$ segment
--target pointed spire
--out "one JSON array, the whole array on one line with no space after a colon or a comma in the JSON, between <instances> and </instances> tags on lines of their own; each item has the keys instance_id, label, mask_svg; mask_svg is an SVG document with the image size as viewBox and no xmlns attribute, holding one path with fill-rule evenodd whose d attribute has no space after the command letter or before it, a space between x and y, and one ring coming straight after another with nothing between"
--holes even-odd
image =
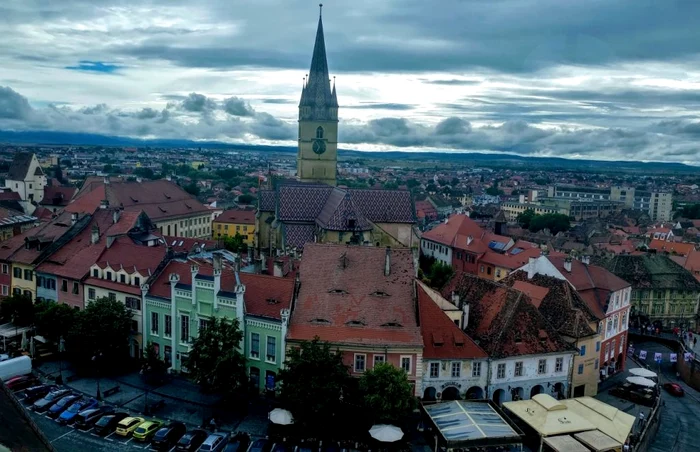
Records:
<instances>
[{"instance_id":1,"label":"pointed spire","mask_svg":"<svg viewBox=\"0 0 700 452\"><path fill-rule=\"evenodd\" d=\"M338 104L336 90L335 76L333 76L333 81L332 92L331 96L332 98L332 106L337 108L338 106Z\"/></svg>"}]
</instances>

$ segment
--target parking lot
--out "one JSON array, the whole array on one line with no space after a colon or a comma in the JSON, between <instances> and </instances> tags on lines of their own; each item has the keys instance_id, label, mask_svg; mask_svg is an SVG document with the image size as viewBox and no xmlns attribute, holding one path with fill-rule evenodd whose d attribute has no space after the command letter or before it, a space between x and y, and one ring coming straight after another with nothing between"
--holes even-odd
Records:
<instances>
[{"instance_id":1,"label":"parking lot","mask_svg":"<svg viewBox=\"0 0 700 452\"><path fill-rule=\"evenodd\" d=\"M71 425L62 425L44 413L36 413L27 407L31 417L58 452L87 451L117 451L121 452L141 450L152 450L149 443L142 443L135 440L130 436L126 438L120 436L113 432L103 438L93 433L94 427L85 431L75 428ZM24 390L14 393L21 402L24 397ZM156 417L147 417L141 416L146 420L158 418ZM188 426L189 429L195 426Z\"/></svg>"}]
</instances>

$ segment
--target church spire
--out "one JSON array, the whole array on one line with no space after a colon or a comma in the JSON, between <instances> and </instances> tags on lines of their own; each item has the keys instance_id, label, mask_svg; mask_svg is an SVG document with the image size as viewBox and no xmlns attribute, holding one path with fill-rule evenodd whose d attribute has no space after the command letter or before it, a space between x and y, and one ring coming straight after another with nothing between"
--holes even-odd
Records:
<instances>
[{"instance_id":1,"label":"church spire","mask_svg":"<svg viewBox=\"0 0 700 452\"><path fill-rule=\"evenodd\" d=\"M300 107L312 107L308 113L318 117L315 119L331 119L327 117L322 118L317 116L328 116L328 113L324 114L322 110L324 110L334 106L329 74L325 45L322 17L321 13L323 4L319 4L319 16L316 36L310 70L306 82L306 86L303 90L300 103Z\"/></svg>"}]
</instances>

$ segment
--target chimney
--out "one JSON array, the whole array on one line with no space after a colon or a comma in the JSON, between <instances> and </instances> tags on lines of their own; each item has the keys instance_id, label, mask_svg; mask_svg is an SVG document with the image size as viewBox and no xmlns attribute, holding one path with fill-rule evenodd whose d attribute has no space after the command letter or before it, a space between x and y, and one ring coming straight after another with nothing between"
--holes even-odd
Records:
<instances>
[{"instance_id":1,"label":"chimney","mask_svg":"<svg viewBox=\"0 0 700 452\"><path fill-rule=\"evenodd\" d=\"M100 209L107 209L109 206L109 201L107 200L101 200L100 205Z\"/></svg>"},{"instance_id":2,"label":"chimney","mask_svg":"<svg viewBox=\"0 0 700 452\"><path fill-rule=\"evenodd\" d=\"M388 245L386 248L385 256L384 275L386 277L390 276L391 266L391 249Z\"/></svg>"},{"instance_id":3,"label":"chimney","mask_svg":"<svg viewBox=\"0 0 700 452\"><path fill-rule=\"evenodd\" d=\"M528 275L528 279L532 279L536 273L535 269L536 265L536 260L534 257L530 257L528 261L527 269Z\"/></svg>"},{"instance_id":4,"label":"chimney","mask_svg":"<svg viewBox=\"0 0 700 452\"><path fill-rule=\"evenodd\" d=\"M142 177L137 177L136 180L137 183L142 183L143 181Z\"/></svg>"},{"instance_id":5,"label":"chimney","mask_svg":"<svg viewBox=\"0 0 700 452\"><path fill-rule=\"evenodd\" d=\"M467 238L467 246L468 246L472 243L473 239L473 238L470 234Z\"/></svg>"},{"instance_id":6,"label":"chimney","mask_svg":"<svg viewBox=\"0 0 700 452\"><path fill-rule=\"evenodd\" d=\"M470 311L469 307L469 303L465 303L462 308L463 312L462 319L462 325L461 327L463 330L467 328L469 319L469 311Z\"/></svg>"},{"instance_id":7,"label":"chimney","mask_svg":"<svg viewBox=\"0 0 700 452\"><path fill-rule=\"evenodd\" d=\"M109 185L110 183L109 177L107 176L108 177L104 177L103 181L104 185Z\"/></svg>"},{"instance_id":8,"label":"chimney","mask_svg":"<svg viewBox=\"0 0 700 452\"><path fill-rule=\"evenodd\" d=\"M115 209L113 212L113 224L117 224L119 220L120 216L120 211L119 209Z\"/></svg>"},{"instance_id":9,"label":"chimney","mask_svg":"<svg viewBox=\"0 0 700 452\"><path fill-rule=\"evenodd\" d=\"M75 225L77 223L78 217L78 213L74 212L72 213L71 214L71 225Z\"/></svg>"},{"instance_id":10,"label":"chimney","mask_svg":"<svg viewBox=\"0 0 700 452\"><path fill-rule=\"evenodd\" d=\"M100 233L99 228L96 224L92 226L91 233L91 244L97 244L99 241Z\"/></svg>"},{"instance_id":11,"label":"chimney","mask_svg":"<svg viewBox=\"0 0 700 452\"><path fill-rule=\"evenodd\" d=\"M589 255L585 255L581 257L581 262L585 264L585 265L589 265L590 261L590 257Z\"/></svg>"},{"instance_id":12,"label":"chimney","mask_svg":"<svg viewBox=\"0 0 700 452\"><path fill-rule=\"evenodd\" d=\"M283 261L278 259L273 262L273 276L278 277L282 277L284 276L283 271Z\"/></svg>"},{"instance_id":13,"label":"chimney","mask_svg":"<svg viewBox=\"0 0 700 452\"><path fill-rule=\"evenodd\" d=\"M455 306L459 307L460 296L453 291L452 290L451 297L451 301Z\"/></svg>"},{"instance_id":14,"label":"chimney","mask_svg":"<svg viewBox=\"0 0 700 452\"><path fill-rule=\"evenodd\" d=\"M213 269L216 271L221 271L222 269L222 254L219 252L214 252L213 255Z\"/></svg>"},{"instance_id":15,"label":"chimney","mask_svg":"<svg viewBox=\"0 0 700 452\"><path fill-rule=\"evenodd\" d=\"M564 269L569 273L571 273L572 267L572 259L569 255L569 257L566 257L564 261Z\"/></svg>"}]
</instances>

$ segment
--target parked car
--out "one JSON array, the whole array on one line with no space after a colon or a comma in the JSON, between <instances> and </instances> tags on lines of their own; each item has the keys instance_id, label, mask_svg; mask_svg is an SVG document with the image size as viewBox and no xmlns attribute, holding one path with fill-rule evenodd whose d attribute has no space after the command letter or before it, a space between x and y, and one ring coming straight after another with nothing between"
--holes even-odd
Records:
<instances>
[{"instance_id":1,"label":"parked car","mask_svg":"<svg viewBox=\"0 0 700 452\"><path fill-rule=\"evenodd\" d=\"M116 430L116 434L122 436L128 436L132 434L140 424L144 422L144 419L140 417L126 417L120 421L117 425Z\"/></svg>"},{"instance_id":2,"label":"parked car","mask_svg":"<svg viewBox=\"0 0 700 452\"><path fill-rule=\"evenodd\" d=\"M273 442L269 439L259 439L252 443L248 452L271 452L273 446Z\"/></svg>"},{"instance_id":3,"label":"parked car","mask_svg":"<svg viewBox=\"0 0 700 452\"><path fill-rule=\"evenodd\" d=\"M196 429L185 433L180 439L177 443L176 448L177 451L183 451L190 452L197 451L208 435L207 431L200 429Z\"/></svg>"},{"instance_id":4,"label":"parked car","mask_svg":"<svg viewBox=\"0 0 700 452\"><path fill-rule=\"evenodd\" d=\"M295 445L287 443L281 442L283 443L278 443L274 444L274 446L272 450L272 452L297 452L297 448Z\"/></svg>"},{"instance_id":5,"label":"parked car","mask_svg":"<svg viewBox=\"0 0 700 452\"><path fill-rule=\"evenodd\" d=\"M69 406L58 418L58 422L62 424L69 424L75 421L78 414L82 411L87 409L96 408L98 405L98 401L94 399L90 398L81 398Z\"/></svg>"},{"instance_id":6,"label":"parked car","mask_svg":"<svg viewBox=\"0 0 700 452\"><path fill-rule=\"evenodd\" d=\"M321 449L321 452L339 452L342 450L341 449L338 443L334 442L329 442L323 441Z\"/></svg>"},{"instance_id":7,"label":"parked car","mask_svg":"<svg viewBox=\"0 0 700 452\"><path fill-rule=\"evenodd\" d=\"M11 378L4 382L7 388L13 391L19 391L40 384L40 380L35 376L30 374L31 375L24 375Z\"/></svg>"},{"instance_id":8,"label":"parked car","mask_svg":"<svg viewBox=\"0 0 700 452\"><path fill-rule=\"evenodd\" d=\"M98 420L108 414L114 413L114 408L110 406L103 406L101 407L95 407L83 410L76 416L74 424L76 428L86 430L93 426Z\"/></svg>"},{"instance_id":9,"label":"parked car","mask_svg":"<svg viewBox=\"0 0 700 452\"><path fill-rule=\"evenodd\" d=\"M202 444L199 449L200 452L221 452L225 448L227 443L229 439L229 435L224 433L213 433L208 436Z\"/></svg>"},{"instance_id":10,"label":"parked car","mask_svg":"<svg viewBox=\"0 0 700 452\"><path fill-rule=\"evenodd\" d=\"M144 442L149 441L152 436L158 431L163 424L163 421L157 420L147 420L138 426L134 431L133 436L134 440Z\"/></svg>"},{"instance_id":11,"label":"parked car","mask_svg":"<svg viewBox=\"0 0 700 452\"><path fill-rule=\"evenodd\" d=\"M62 398L55 403L48 409L47 414L50 417L55 419L64 411L74 402L78 400L82 396L75 394L71 394Z\"/></svg>"},{"instance_id":12,"label":"parked car","mask_svg":"<svg viewBox=\"0 0 700 452\"><path fill-rule=\"evenodd\" d=\"M122 412L116 412L116 413L105 415L100 418L95 422L95 426L94 433L98 435L103 436L107 435L112 432L114 432L119 422L128 417L128 413Z\"/></svg>"},{"instance_id":13,"label":"parked car","mask_svg":"<svg viewBox=\"0 0 700 452\"><path fill-rule=\"evenodd\" d=\"M229 441L224 450L226 452L246 452L250 443L250 436L246 433L240 433L236 435Z\"/></svg>"},{"instance_id":14,"label":"parked car","mask_svg":"<svg viewBox=\"0 0 700 452\"><path fill-rule=\"evenodd\" d=\"M184 423L180 422L173 422L168 425L160 428L153 437L151 447L160 450L170 450L186 432L186 427Z\"/></svg>"},{"instance_id":15,"label":"parked car","mask_svg":"<svg viewBox=\"0 0 700 452\"><path fill-rule=\"evenodd\" d=\"M319 452L319 444L316 442L310 441L307 441L300 443L297 449L297 452ZM338 451L339 452L339 448Z\"/></svg>"},{"instance_id":16,"label":"parked car","mask_svg":"<svg viewBox=\"0 0 700 452\"><path fill-rule=\"evenodd\" d=\"M680 397L684 396L684 389L679 385L680 384L668 382L670 383L665 383L663 384L663 388L669 393L675 396Z\"/></svg>"},{"instance_id":17,"label":"parked car","mask_svg":"<svg viewBox=\"0 0 700 452\"><path fill-rule=\"evenodd\" d=\"M33 386L27 389L24 394L25 396L23 400L25 403L29 405L42 398L52 391L57 390L59 386L47 384L43 384L41 385Z\"/></svg>"},{"instance_id":18,"label":"parked car","mask_svg":"<svg viewBox=\"0 0 700 452\"><path fill-rule=\"evenodd\" d=\"M33 403L32 408L35 412L44 412L47 410L55 403L63 397L71 394L71 390L67 389L58 389L48 393L47 395Z\"/></svg>"}]
</instances>

